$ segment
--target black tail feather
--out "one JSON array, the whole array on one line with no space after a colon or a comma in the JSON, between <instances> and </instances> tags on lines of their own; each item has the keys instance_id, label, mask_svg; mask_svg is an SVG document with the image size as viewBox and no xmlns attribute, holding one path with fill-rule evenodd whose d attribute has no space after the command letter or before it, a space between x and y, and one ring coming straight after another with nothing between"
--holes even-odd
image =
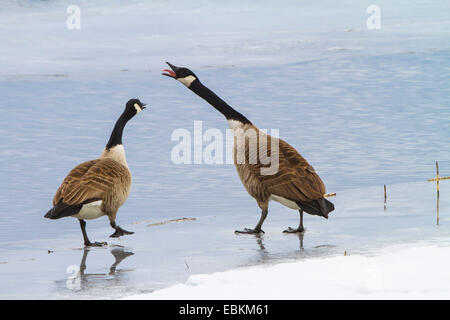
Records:
<instances>
[{"instance_id":1,"label":"black tail feather","mask_svg":"<svg viewBox=\"0 0 450 320\"><path fill-rule=\"evenodd\" d=\"M60 202L56 205L46 213L44 217L46 218L53 219L57 219L77 214L81 209L82 208L82 204L76 205L69 205L65 203L61 202Z\"/></svg>"},{"instance_id":2,"label":"black tail feather","mask_svg":"<svg viewBox=\"0 0 450 320\"><path fill-rule=\"evenodd\" d=\"M334 204L324 198L317 200L315 200L308 202L297 201L297 203L303 211L312 215L316 215L321 216L328 218L328 214L332 211L334 210Z\"/></svg>"}]
</instances>

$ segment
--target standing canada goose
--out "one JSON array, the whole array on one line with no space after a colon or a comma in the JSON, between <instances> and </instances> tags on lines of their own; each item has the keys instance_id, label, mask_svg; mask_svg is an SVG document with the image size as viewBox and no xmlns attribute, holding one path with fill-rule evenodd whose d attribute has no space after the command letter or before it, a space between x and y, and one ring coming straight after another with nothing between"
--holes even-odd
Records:
<instances>
[{"instance_id":1,"label":"standing canada goose","mask_svg":"<svg viewBox=\"0 0 450 320\"><path fill-rule=\"evenodd\" d=\"M106 242L90 242L85 229L86 224L85 219L95 219L104 215L108 216L111 226L116 231L109 237L118 237L134 233L120 228L115 222L118 210L128 197L131 185L131 174L128 167L122 142L122 136L125 125L128 121L145 108L145 104L136 99L131 99L127 103L124 111L118 119L111 134L110 138L100 158L82 163L72 169L56 192L53 201L53 208L46 213L45 218L57 219L69 216L78 218L83 236L85 246L99 246L106 245Z\"/></svg>"},{"instance_id":2,"label":"standing canada goose","mask_svg":"<svg viewBox=\"0 0 450 320\"><path fill-rule=\"evenodd\" d=\"M325 185L312 167L294 148L284 141L264 133L257 128L243 115L231 107L213 92L201 83L197 76L187 68L175 66L167 62L171 70L165 69L162 74L175 79L179 81L192 91L205 100L225 116L234 135L234 162L241 180L248 193L255 199L262 211L260 219L255 228L235 232L240 233L256 234L262 232L261 227L268 213L269 200L274 200L292 209L299 210L300 214L300 223L297 229L289 228L284 232L291 233L303 232L303 212L328 218L328 213L334 210L334 205L324 198L325 190ZM263 173L262 169L268 167L257 155L266 154L278 158L278 170L270 174ZM246 134L247 130L256 132L257 142L257 150L249 147L250 138ZM245 161L238 161L239 150L244 152ZM277 142L277 147L272 147L272 142ZM239 135L244 135L245 140L239 139Z\"/></svg>"}]
</instances>

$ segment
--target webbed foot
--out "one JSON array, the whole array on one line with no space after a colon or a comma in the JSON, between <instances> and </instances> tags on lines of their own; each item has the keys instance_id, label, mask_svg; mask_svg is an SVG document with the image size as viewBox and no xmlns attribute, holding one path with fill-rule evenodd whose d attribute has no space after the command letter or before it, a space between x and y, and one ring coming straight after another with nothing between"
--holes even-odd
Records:
<instances>
[{"instance_id":1,"label":"webbed foot","mask_svg":"<svg viewBox=\"0 0 450 320\"><path fill-rule=\"evenodd\" d=\"M129 231L125 230L118 226L117 226L114 233L110 235L110 237L115 238L117 238L121 236L134 234L134 232Z\"/></svg>"},{"instance_id":2,"label":"webbed foot","mask_svg":"<svg viewBox=\"0 0 450 320\"><path fill-rule=\"evenodd\" d=\"M283 233L301 233L305 232L305 229L303 227L299 227L295 229L290 227L289 228L283 231Z\"/></svg>"},{"instance_id":3,"label":"webbed foot","mask_svg":"<svg viewBox=\"0 0 450 320\"><path fill-rule=\"evenodd\" d=\"M107 245L107 242L87 242L86 244L85 242L85 247L102 247Z\"/></svg>"},{"instance_id":4,"label":"webbed foot","mask_svg":"<svg viewBox=\"0 0 450 320\"><path fill-rule=\"evenodd\" d=\"M235 233L238 234L255 234L266 233L261 229L254 229L244 228L244 230L236 230Z\"/></svg>"}]
</instances>

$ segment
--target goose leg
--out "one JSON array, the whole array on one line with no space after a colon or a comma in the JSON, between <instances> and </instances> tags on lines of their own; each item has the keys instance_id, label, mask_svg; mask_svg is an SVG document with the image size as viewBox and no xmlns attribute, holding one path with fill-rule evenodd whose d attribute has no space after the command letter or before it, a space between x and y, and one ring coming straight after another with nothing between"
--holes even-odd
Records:
<instances>
[{"instance_id":1,"label":"goose leg","mask_svg":"<svg viewBox=\"0 0 450 320\"><path fill-rule=\"evenodd\" d=\"M84 244L86 247L95 246L99 246L97 247L103 246L108 244L105 242L93 242L95 243L90 242L90 241L87 235L85 227L86 227L86 223L84 220L80 219L79 218L80 225L84 240Z\"/></svg>"},{"instance_id":2,"label":"goose leg","mask_svg":"<svg viewBox=\"0 0 450 320\"><path fill-rule=\"evenodd\" d=\"M121 236L133 234L135 233L130 231L125 230L120 227L116 225L115 221L111 221L110 226L115 229L115 231L114 233L110 235L110 237L115 238L117 238Z\"/></svg>"},{"instance_id":3,"label":"goose leg","mask_svg":"<svg viewBox=\"0 0 450 320\"><path fill-rule=\"evenodd\" d=\"M236 234L255 234L264 233L264 232L261 228L263 223L266 218L268 213L268 209L263 209L261 213L261 217L258 223L255 227L254 229L245 228L245 229L240 231L238 230L235 231Z\"/></svg>"},{"instance_id":4,"label":"goose leg","mask_svg":"<svg viewBox=\"0 0 450 320\"><path fill-rule=\"evenodd\" d=\"M303 210L301 209L299 210L300 214L300 223L297 229L292 228L290 227L282 232L286 233L301 233L305 231L304 227L303 226Z\"/></svg>"}]
</instances>

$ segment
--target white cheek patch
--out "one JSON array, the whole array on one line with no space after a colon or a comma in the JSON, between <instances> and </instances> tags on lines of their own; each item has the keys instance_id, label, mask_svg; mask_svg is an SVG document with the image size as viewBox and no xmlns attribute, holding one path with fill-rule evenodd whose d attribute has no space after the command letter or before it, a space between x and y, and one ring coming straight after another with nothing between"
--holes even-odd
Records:
<instances>
[{"instance_id":1,"label":"white cheek patch","mask_svg":"<svg viewBox=\"0 0 450 320\"><path fill-rule=\"evenodd\" d=\"M135 102L134 106L137 112L138 113L142 111L141 107L136 103Z\"/></svg>"},{"instance_id":2,"label":"white cheek patch","mask_svg":"<svg viewBox=\"0 0 450 320\"><path fill-rule=\"evenodd\" d=\"M190 75L184 78L177 78L177 80L184 84L187 87L189 87L194 80L196 80L196 78L194 76Z\"/></svg>"}]
</instances>

